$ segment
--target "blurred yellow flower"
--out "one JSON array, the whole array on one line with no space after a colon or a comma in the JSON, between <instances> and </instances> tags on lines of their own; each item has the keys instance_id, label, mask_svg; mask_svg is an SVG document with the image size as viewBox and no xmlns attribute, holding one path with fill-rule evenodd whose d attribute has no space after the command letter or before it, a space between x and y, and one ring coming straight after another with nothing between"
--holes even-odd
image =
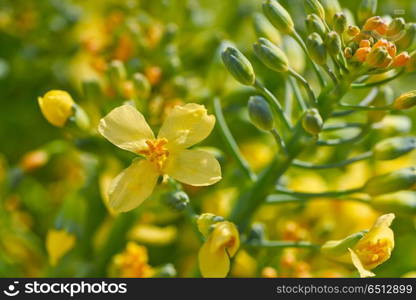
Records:
<instances>
[{"instance_id":1,"label":"blurred yellow flower","mask_svg":"<svg viewBox=\"0 0 416 300\"><path fill-rule=\"evenodd\" d=\"M201 248L199 252L199 264L201 273L203 277L220 278L226 277L230 268L230 258L234 256L239 248L240 243L238 230L234 224L227 221L222 221L213 225L213 229L206 241Z\"/></svg>"},{"instance_id":2,"label":"blurred yellow flower","mask_svg":"<svg viewBox=\"0 0 416 300\"><path fill-rule=\"evenodd\" d=\"M246 278L255 277L256 275L257 263L256 259L251 256L245 251L239 251L235 258L230 274L234 277L241 277Z\"/></svg>"},{"instance_id":3,"label":"blurred yellow flower","mask_svg":"<svg viewBox=\"0 0 416 300\"><path fill-rule=\"evenodd\" d=\"M49 123L55 126L59 127L63 127L67 121L69 117L73 115L74 111L73 106L74 106L74 102L70 94L64 91L60 90L51 90L42 97L38 97L38 103L40 107L42 113Z\"/></svg>"},{"instance_id":4,"label":"blurred yellow flower","mask_svg":"<svg viewBox=\"0 0 416 300\"><path fill-rule=\"evenodd\" d=\"M160 175L168 175L183 183L194 186L205 186L214 184L221 179L221 169L219 163L213 155L203 151L187 150L187 148L205 139L213 129L215 122L215 117L208 114L204 106L192 103L181 106L176 106L166 118L156 138L140 112L130 105L123 105L112 110L108 115L101 119L98 130L104 137L117 146L125 150L144 156L146 159L136 160L126 169L113 180L109 189L109 204L114 210L119 212L128 211L135 208L151 195Z\"/></svg>"},{"instance_id":5,"label":"blurred yellow flower","mask_svg":"<svg viewBox=\"0 0 416 300\"><path fill-rule=\"evenodd\" d=\"M161 227L149 224L137 224L129 233L130 240L131 239L141 243L156 245L165 245L170 244L176 240L177 234L177 228L174 226L169 226Z\"/></svg>"},{"instance_id":6,"label":"blurred yellow flower","mask_svg":"<svg viewBox=\"0 0 416 300\"><path fill-rule=\"evenodd\" d=\"M126 247L124 251L118 254L113 257L112 267L113 271L117 277L128 278L147 278L152 276L154 272L152 268L148 263L148 256L146 248L137 244L133 242L129 242Z\"/></svg>"},{"instance_id":7,"label":"blurred yellow flower","mask_svg":"<svg viewBox=\"0 0 416 300\"><path fill-rule=\"evenodd\" d=\"M394 246L394 232L389 228L395 216L394 214L387 214L379 217L368 233L363 236L353 248L349 248L351 255L352 262L359 272L361 277L365 277L374 276L374 273L369 271L389 259Z\"/></svg>"},{"instance_id":8,"label":"blurred yellow flower","mask_svg":"<svg viewBox=\"0 0 416 300\"><path fill-rule=\"evenodd\" d=\"M47 234L46 241L46 247L49 257L50 265L55 266L62 257L70 250L75 246L76 237L72 234L63 229L63 230L50 229Z\"/></svg>"}]
</instances>

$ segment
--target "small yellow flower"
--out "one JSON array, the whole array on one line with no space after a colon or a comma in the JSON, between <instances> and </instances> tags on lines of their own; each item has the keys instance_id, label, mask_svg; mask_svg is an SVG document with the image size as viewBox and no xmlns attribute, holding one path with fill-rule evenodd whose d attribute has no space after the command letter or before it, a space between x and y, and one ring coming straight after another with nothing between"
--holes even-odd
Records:
<instances>
[{"instance_id":1,"label":"small yellow flower","mask_svg":"<svg viewBox=\"0 0 416 300\"><path fill-rule=\"evenodd\" d=\"M199 264L201 273L203 277L224 278L228 274L230 267L230 258L234 256L239 248L240 243L238 230L234 224L227 221L222 221L213 225L214 227L208 238L199 251Z\"/></svg>"},{"instance_id":2,"label":"small yellow flower","mask_svg":"<svg viewBox=\"0 0 416 300\"><path fill-rule=\"evenodd\" d=\"M368 277L376 275L370 271L390 258L394 245L394 232L389 228L395 216L394 214L387 214L379 217L373 226L358 242L354 247L347 249L350 251L352 262L359 272L361 277Z\"/></svg>"},{"instance_id":3,"label":"small yellow flower","mask_svg":"<svg viewBox=\"0 0 416 300\"><path fill-rule=\"evenodd\" d=\"M46 247L49 257L50 265L55 266L62 257L70 250L74 247L76 239L74 235L70 233L65 230L60 230L50 229L47 234L46 241Z\"/></svg>"},{"instance_id":4,"label":"small yellow flower","mask_svg":"<svg viewBox=\"0 0 416 300\"><path fill-rule=\"evenodd\" d=\"M120 212L128 211L135 208L151 195L160 175L167 175L183 183L194 186L205 186L214 184L221 179L221 169L219 163L213 155L204 151L192 150L187 150L187 148L205 139L213 129L215 122L215 116L208 115L204 106L192 103L174 107L164 122L156 138L140 112L130 105L123 105L112 110L108 115L101 119L98 130L104 137L117 146L125 150L144 156L146 159L135 161L112 181L109 190L109 204L115 211Z\"/></svg>"},{"instance_id":5,"label":"small yellow flower","mask_svg":"<svg viewBox=\"0 0 416 300\"><path fill-rule=\"evenodd\" d=\"M152 268L148 263L148 256L146 248L137 244L133 242L129 242L126 247L124 251L118 254L113 257L112 268L113 275L124 278L147 278L152 276L154 272Z\"/></svg>"},{"instance_id":6,"label":"small yellow flower","mask_svg":"<svg viewBox=\"0 0 416 300\"><path fill-rule=\"evenodd\" d=\"M42 97L38 97L38 103L40 107L42 113L49 123L55 126L59 127L63 127L67 121L74 113L74 102L70 94L64 91L60 90L51 90Z\"/></svg>"}]
</instances>

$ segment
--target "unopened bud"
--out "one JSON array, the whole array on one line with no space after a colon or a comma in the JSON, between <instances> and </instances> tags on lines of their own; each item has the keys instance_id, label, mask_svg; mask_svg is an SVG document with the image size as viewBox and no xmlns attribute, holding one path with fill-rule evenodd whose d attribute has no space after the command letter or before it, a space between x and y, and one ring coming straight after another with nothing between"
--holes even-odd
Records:
<instances>
[{"instance_id":1,"label":"unopened bud","mask_svg":"<svg viewBox=\"0 0 416 300\"><path fill-rule=\"evenodd\" d=\"M341 240L334 240L326 242L325 244L321 246L321 253L327 257L334 260L344 262L344 259L349 259L348 250L349 248L353 248L358 242L369 230L364 230L359 232L352 234Z\"/></svg>"},{"instance_id":2,"label":"unopened bud","mask_svg":"<svg viewBox=\"0 0 416 300\"><path fill-rule=\"evenodd\" d=\"M257 58L265 65L271 69L280 72L284 72L288 71L289 66L288 64L288 60L284 52L278 47L265 38L259 38L257 43L253 45L254 52Z\"/></svg>"},{"instance_id":3,"label":"unopened bud","mask_svg":"<svg viewBox=\"0 0 416 300\"><path fill-rule=\"evenodd\" d=\"M391 212L399 214L412 215L416 214L416 192L412 191L400 191L395 193L378 196L373 198L370 203L374 208L382 212Z\"/></svg>"},{"instance_id":4,"label":"unopened bud","mask_svg":"<svg viewBox=\"0 0 416 300\"><path fill-rule=\"evenodd\" d=\"M347 31L347 35L351 37L356 37L359 33L360 35L360 30L357 26L349 25Z\"/></svg>"},{"instance_id":5,"label":"unopened bud","mask_svg":"<svg viewBox=\"0 0 416 300\"><path fill-rule=\"evenodd\" d=\"M268 19L277 29L283 33L287 34L291 34L294 30L294 24L292 19L290 15L284 7L278 2L274 0L266 0L263 4L263 11L265 15Z\"/></svg>"},{"instance_id":6,"label":"unopened bud","mask_svg":"<svg viewBox=\"0 0 416 300\"><path fill-rule=\"evenodd\" d=\"M216 223L224 221L224 218L215 215L211 213L205 213L203 214L202 214L198 217L197 222L198 229L201 233L203 236L207 238L212 230L212 226Z\"/></svg>"},{"instance_id":7,"label":"unopened bud","mask_svg":"<svg viewBox=\"0 0 416 300\"><path fill-rule=\"evenodd\" d=\"M371 42L368 40L365 39L361 40L359 44L359 48L370 47L371 47Z\"/></svg>"},{"instance_id":8,"label":"unopened bud","mask_svg":"<svg viewBox=\"0 0 416 300\"><path fill-rule=\"evenodd\" d=\"M406 66L410 59L410 55L405 51L396 56L393 60L392 67L402 67Z\"/></svg>"},{"instance_id":9,"label":"unopened bud","mask_svg":"<svg viewBox=\"0 0 416 300\"><path fill-rule=\"evenodd\" d=\"M233 76L236 80L245 85L253 85L255 81L255 76L253 68L250 62L240 51L235 48L231 47L227 47L222 53L222 59L224 64L228 70Z\"/></svg>"},{"instance_id":10,"label":"unopened bud","mask_svg":"<svg viewBox=\"0 0 416 300\"><path fill-rule=\"evenodd\" d=\"M400 110L408 109L411 108L416 105L416 90L415 90L403 94L394 100L393 105L394 108Z\"/></svg>"},{"instance_id":11,"label":"unopened bud","mask_svg":"<svg viewBox=\"0 0 416 300\"><path fill-rule=\"evenodd\" d=\"M120 83L126 80L127 74L125 67L122 61L116 60L114 60L110 62L108 70L108 75L113 84L117 84L115 85L122 84Z\"/></svg>"},{"instance_id":12,"label":"unopened bud","mask_svg":"<svg viewBox=\"0 0 416 300\"><path fill-rule=\"evenodd\" d=\"M376 16L369 18L365 23L362 30L367 31L375 31L380 34L383 35L385 35L387 31L388 27L388 26L383 19L379 16Z\"/></svg>"},{"instance_id":13,"label":"unopened bud","mask_svg":"<svg viewBox=\"0 0 416 300\"><path fill-rule=\"evenodd\" d=\"M321 3L317 0L305 0L304 2L305 6L305 10L310 13L316 14L320 18L323 20L325 20L325 11Z\"/></svg>"},{"instance_id":14,"label":"unopened bud","mask_svg":"<svg viewBox=\"0 0 416 300\"><path fill-rule=\"evenodd\" d=\"M318 33L313 33L307 37L307 46L312 59L317 63L317 64L322 65L326 64L327 56L327 50L325 45L322 39L319 35Z\"/></svg>"},{"instance_id":15,"label":"unopened bud","mask_svg":"<svg viewBox=\"0 0 416 300\"><path fill-rule=\"evenodd\" d=\"M281 44L282 40L281 36L279 32L267 19L263 14L257 13L253 16L253 24L257 37L261 37L266 38L276 44L279 45Z\"/></svg>"},{"instance_id":16,"label":"unopened bud","mask_svg":"<svg viewBox=\"0 0 416 300\"><path fill-rule=\"evenodd\" d=\"M372 178L368 180L362 191L371 195L378 195L396 192L397 191L409 189L413 187L416 183L416 167L410 167L395 171L382 175L377 176Z\"/></svg>"},{"instance_id":17,"label":"unopened bud","mask_svg":"<svg viewBox=\"0 0 416 300\"><path fill-rule=\"evenodd\" d=\"M190 200L189 201L189 197L185 192L181 191L177 191L166 194L165 199L165 203L172 208L176 210L181 211L185 209L189 204Z\"/></svg>"},{"instance_id":18,"label":"unopened bud","mask_svg":"<svg viewBox=\"0 0 416 300\"><path fill-rule=\"evenodd\" d=\"M404 33L405 27L406 24L404 19L402 18L394 18L388 26L386 33L387 36L391 38L394 38L398 36L399 34Z\"/></svg>"},{"instance_id":19,"label":"unopened bud","mask_svg":"<svg viewBox=\"0 0 416 300\"><path fill-rule=\"evenodd\" d=\"M373 49L368 55L365 61L365 62L369 67L373 67L373 68L377 67L384 68L388 66L391 62L392 58L389 54L386 48L382 47L376 47L378 48L373 48Z\"/></svg>"},{"instance_id":20,"label":"unopened bud","mask_svg":"<svg viewBox=\"0 0 416 300\"><path fill-rule=\"evenodd\" d=\"M59 127L63 127L66 123L69 118L74 115L75 111L74 109L75 103L69 93L61 90L53 90L48 92L42 97L38 97L38 103L40 107L42 114L46 118L48 122L55 126Z\"/></svg>"},{"instance_id":21,"label":"unopened bud","mask_svg":"<svg viewBox=\"0 0 416 300\"><path fill-rule=\"evenodd\" d=\"M269 105L263 97L259 96L251 96L248 102L248 111L251 122L257 127L262 130L269 131L274 128L274 120L273 115L271 109Z\"/></svg>"},{"instance_id":22,"label":"unopened bud","mask_svg":"<svg viewBox=\"0 0 416 300\"><path fill-rule=\"evenodd\" d=\"M410 48L413 44L415 40L416 34L416 24L414 23L407 23L405 27L405 31L402 37L395 41L396 46L403 50Z\"/></svg>"},{"instance_id":23,"label":"unopened bud","mask_svg":"<svg viewBox=\"0 0 416 300\"><path fill-rule=\"evenodd\" d=\"M304 114L302 121L303 128L309 133L316 136L317 135L321 132L323 125L323 120L317 109L308 109Z\"/></svg>"},{"instance_id":24,"label":"unopened bud","mask_svg":"<svg viewBox=\"0 0 416 300\"><path fill-rule=\"evenodd\" d=\"M338 1L339 0L321 0L320 2L322 5L325 11L326 22L331 25L332 25L334 15L337 13L342 12L342 9Z\"/></svg>"},{"instance_id":25,"label":"unopened bud","mask_svg":"<svg viewBox=\"0 0 416 300\"><path fill-rule=\"evenodd\" d=\"M409 59L409 60L406 65L406 72L415 72L416 70L416 52L413 52Z\"/></svg>"},{"instance_id":26,"label":"unopened bud","mask_svg":"<svg viewBox=\"0 0 416 300\"><path fill-rule=\"evenodd\" d=\"M377 0L362 0L359 6L358 11L358 18L360 23L362 23L366 20L371 17L376 13L377 7Z\"/></svg>"},{"instance_id":27,"label":"unopened bud","mask_svg":"<svg viewBox=\"0 0 416 300\"><path fill-rule=\"evenodd\" d=\"M341 35L346 31L347 25L347 19L344 13L340 12L335 14L333 20L333 27L336 32Z\"/></svg>"},{"instance_id":28,"label":"unopened bud","mask_svg":"<svg viewBox=\"0 0 416 300\"><path fill-rule=\"evenodd\" d=\"M374 157L379 160L391 160L399 157L415 149L416 147L416 138L412 137L393 137L381 141L375 145L374 150Z\"/></svg>"},{"instance_id":29,"label":"unopened bud","mask_svg":"<svg viewBox=\"0 0 416 300\"><path fill-rule=\"evenodd\" d=\"M340 37L335 31L332 31L327 34L326 42L327 48L329 53L335 56L341 53L342 53L342 45Z\"/></svg>"},{"instance_id":30,"label":"unopened bud","mask_svg":"<svg viewBox=\"0 0 416 300\"><path fill-rule=\"evenodd\" d=\"M325 36L326 32L326 28L321 18L320 18L315 14L309 14L305 20L306 28L307 28L309 33L313 33L316 32L323 37Z\"/></svg>"},{"instance_id":31,"label":"unopened bud","mask_svg":"<svg viewBox=\"0 0 416 300\"><path fill-rule=\"evenodd\" d=\"M151 90L151 85L149 81L146 76L145 76L141 73L136 73L134 74L133 75L133 82L137 95L140 99L146 99L149 97Z\"/></svg>"},{"instance_id":32,"label":"unopened bud","mask_svg":"<svg viewBox=\"0 0 416 300\"><path fill-rule=\"evenodd\" d=\"M346 47L344 50L344 54L345 58L349 59L353 57L353 53L351 48L350 47Z\"/></svg>"},{"instance_id":33,"label":"unopened bud","mask_svg":"<svg viewBox=\"0 0 416 300\"><path fill-rule=\"evenodd\" d=\"M353 57L353 58L355 61L362 62L362 63L365 62L368 56L371 51L371 48L369 47L358 48Z\"/></svg>"}]
</instances>

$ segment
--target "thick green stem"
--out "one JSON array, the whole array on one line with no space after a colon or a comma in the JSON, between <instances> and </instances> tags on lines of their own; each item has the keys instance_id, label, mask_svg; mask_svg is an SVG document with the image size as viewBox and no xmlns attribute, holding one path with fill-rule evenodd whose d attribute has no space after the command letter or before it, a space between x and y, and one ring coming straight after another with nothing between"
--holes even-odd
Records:
<instances>
[{"instance_id":1,"label":"thick green stem","mask_svg":"<svg viewBox=\"0 0 416 300\"><path fill-rule=\"evenodd\" d=\"M299 87L296 80L292 77L289 77L288 79L292 88L294 95L302 112L305 111L308 107L308 103L305 101L304 100Z\"/></svg>"},{"instance_id":2,"label":"thick green stem","mask_svg":"<svg viewBox=\"0 0 416 300\"><path fill-rule=\"evenodd\" d=\"M372 82L368 83L354 83L350 86L353 88L368 88L377 86L385 84L397 78L403 74L404 73L404 69L402 69L392 76L379 81Z\"/></svg>"},{"instance_id":3,"label":"thick green stem","mask_svg":"<svg viewBox=\"0 0 416 300\"><path fill-rule=\"evenodd\" d=\"M315 95L310 85L305 78L304 78L299 74L293 70L291 69L289 69L288 73L292 76L302 84L307 92L311 102L313 106L315 106L317 102Z\"/></svg>"},{"instance_id":4,"label":"thick green stem","mask_svg":"<svg viewBox=\"0 0 416 300\"><path fill-rule=\"evenodd\" d=\"M263 241L250 242L244 245L248 246L246 247L261 248L277 249L284 248L308 248L317 249L321 246L305 241L292 242L290 241L271 241L265 240Z\"/></svg>"}]
</instances>

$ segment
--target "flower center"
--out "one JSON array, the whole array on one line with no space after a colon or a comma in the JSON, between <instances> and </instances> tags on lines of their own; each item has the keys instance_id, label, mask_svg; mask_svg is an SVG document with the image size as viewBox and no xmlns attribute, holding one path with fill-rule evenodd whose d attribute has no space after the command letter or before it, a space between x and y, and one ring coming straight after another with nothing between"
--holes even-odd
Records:
<instances>
[{"instance_id":1,"label":"flower center","mask_svg":"<svg viewBox=\"0 0 416 300\"><path fill-rule=\"evenodd\" d=\"M391 248L387 240L377 240L377 242L369 242L360 247L360 249L357 249L357 253L362 260L365 265L368 265L376 263L382 262L387 258L389 257Z\"/></svg>"},{"instance_id":2,"label":"flower center","mask_svg":"<svg viewBox=\"0 0 416 300\"><path fill-rule=\"evenodd\" d=\"M163 168L168 157L169 153L166 147L165 147L167 143L168 142L166 138L159 138L161 139L146 140L146 145L147 143L148 148L143 150L138 151L139 154L143 155L151 162L155 164L160 172Z\"/></svg>"}]
</instances>

